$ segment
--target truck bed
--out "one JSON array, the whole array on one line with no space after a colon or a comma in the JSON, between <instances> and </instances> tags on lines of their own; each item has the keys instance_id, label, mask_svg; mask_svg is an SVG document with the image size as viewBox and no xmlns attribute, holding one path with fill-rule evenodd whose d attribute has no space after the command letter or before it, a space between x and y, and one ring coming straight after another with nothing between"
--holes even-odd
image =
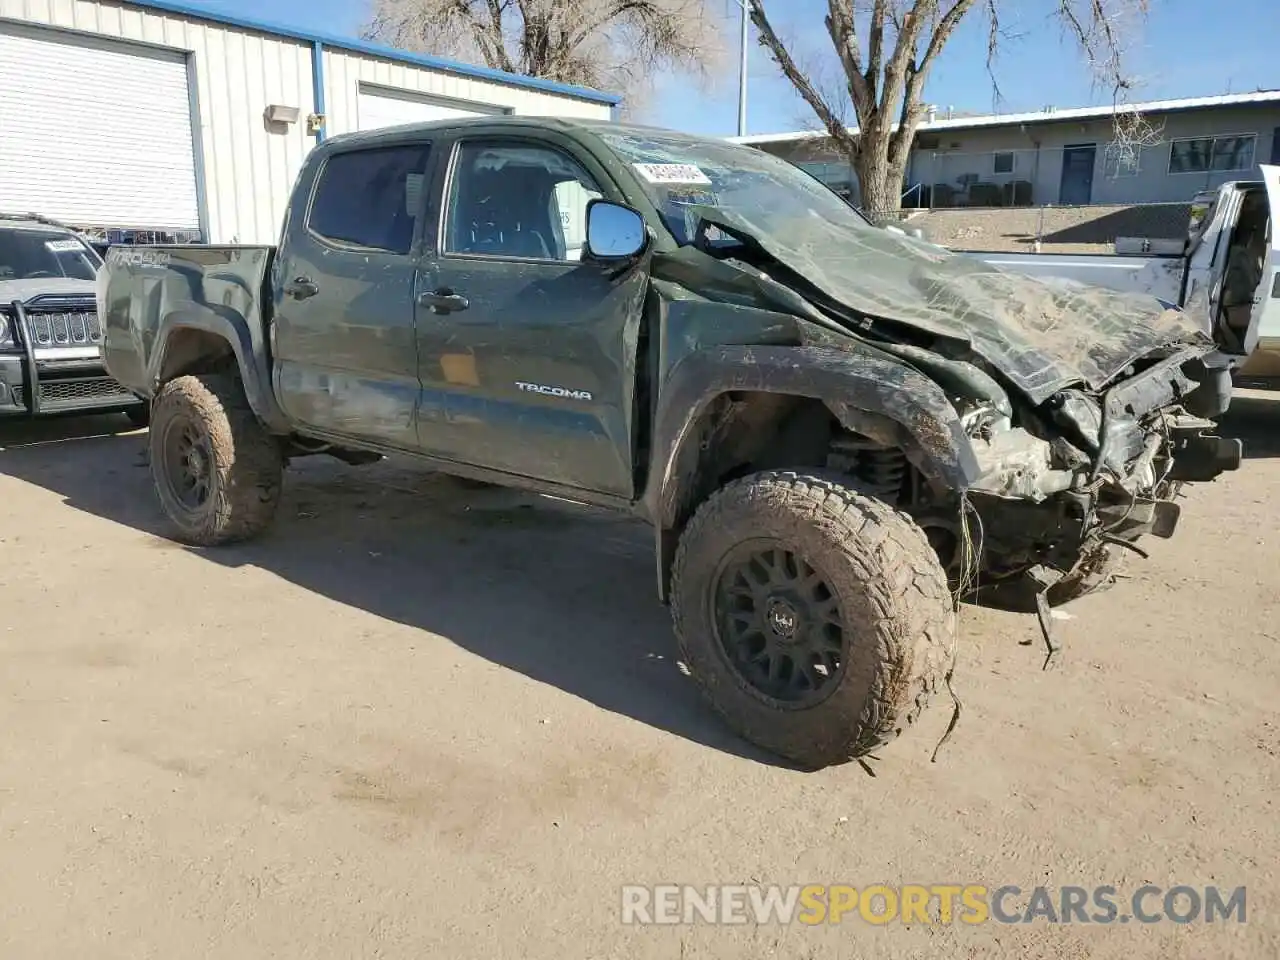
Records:
<instances>
[{"instance_id":1,"label":"truck bed","mask_svg":"<svg viewBox=\"0 0 1280 960\"><path fill-rule=\"evenodd\" d=\"M266 358L265 328L270 301L271 270L276 248L272 246L226 245L159 245L111 247L98 279L97 299L103 330L103 360L110 375L133 391L150 398L163 366L181 365L181 356L155 357L153 346L166 340L159 334L169 326L221 333L237 350Z\"/></svg>"}]
</instances>

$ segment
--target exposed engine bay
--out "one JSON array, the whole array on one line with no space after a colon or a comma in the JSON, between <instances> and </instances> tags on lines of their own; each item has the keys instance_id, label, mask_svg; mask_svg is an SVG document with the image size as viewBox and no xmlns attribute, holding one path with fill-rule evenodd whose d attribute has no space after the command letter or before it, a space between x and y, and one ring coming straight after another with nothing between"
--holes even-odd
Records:
<instances>
[{"instance_id":1,"label":"exposed engine bay","mask_svg":"<svg viewBox=\"0 0 1280 960\"><path fill-rule=\"evenodd\" d=\"M1199 386L1201 349L1190 348L1151 357L1128 368L1108 389L1096 394L1080 388L1062 390L1037 407L1003 396L952 396L979 465L979 478L965 491L936 491L914 474L904 454L858 437L843 437L834 442L829 467L853 474L876 493L910 513L928 535L959 594L976 602L1039 612L1051 654L1055 649L1046 619L1049 605L1083 593L1091 578L1107 572L1119 551L1146 555L1135 542L1143 536L1172 537L1180 516L1179 496L1183 483L1209 480L1241 464L1241 442L1214 436L1215 423L1187 411L1184 402Z\"/></svg>"}]
</instances>

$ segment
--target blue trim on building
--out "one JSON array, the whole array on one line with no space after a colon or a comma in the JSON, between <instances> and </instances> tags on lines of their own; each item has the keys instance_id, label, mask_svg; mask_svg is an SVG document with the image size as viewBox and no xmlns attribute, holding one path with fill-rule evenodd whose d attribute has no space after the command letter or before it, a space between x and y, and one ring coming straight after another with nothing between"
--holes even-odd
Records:
<instances>
[{"instance_id":1,"label":"blue trim on building","mask_svg":"<svg viewBox=\"0 0 1280 960\"><path fill-rule=\"evenodd\" d=\"M621 102L621 97L586 88L501 71L430 56L415 54L382 45L334 35L310 32L276 23L212 12L209 8L180 0L122 0L126 4L156 11L171 13L209 22L286 37L319 46L359 53L481 80L571 97L614 107Z\"/></svg>"},{"instance_id":2,"label":"blue trim on building","mask_svg":"<svg viewBox=\"0 0 1280 960\"><path fill-rule=\"evenodd\" d=\"M314 40L312 48L312 64L313 106L314 112L322 117L326 115L325 80L324 69L324 44L318 40ZM315 134L317 143L323 143L326 137L324 125Z\"/></svg>"}]
</instances>

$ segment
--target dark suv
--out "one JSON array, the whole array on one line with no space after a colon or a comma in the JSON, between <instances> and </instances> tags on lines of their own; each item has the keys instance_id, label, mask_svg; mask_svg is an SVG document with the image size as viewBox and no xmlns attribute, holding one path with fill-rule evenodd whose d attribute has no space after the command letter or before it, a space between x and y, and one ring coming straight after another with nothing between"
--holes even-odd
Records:
<instances>
[{"instance_id":1,"label":"dark suv","mask_svg":"<svg viewBox=\"0 0 1280 960\"><path fill-rule=\"evenodd\" d=\"M0 417L35 416L75 412L125 412L138 426L147 422L148 405L106 373L102 363L101 332L95 301L96 277L103 260L75 231L42 217L0 215Z\"/></svg>"}]
</instances>

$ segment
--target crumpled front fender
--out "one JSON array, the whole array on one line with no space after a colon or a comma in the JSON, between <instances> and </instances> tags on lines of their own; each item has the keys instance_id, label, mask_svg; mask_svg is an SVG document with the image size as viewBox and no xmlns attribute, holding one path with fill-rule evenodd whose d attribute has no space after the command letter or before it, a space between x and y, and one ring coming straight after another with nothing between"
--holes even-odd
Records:
<instances>
[{"instance_id":1,"label":"crumpled front fender","mask_svg":"<svg viewBox=\"0 0 1280 960\"><path fill-rule=\"evenodd\" d=\"M661 529L679 524L698 459L697 425L716 398L734 391L775 393L820 400L828 406L845 427L884 444L900 448L925 477L946 489L966 490L981 473L973 448L951 403L936 383L903 363L868 350L817 347L721 345L693 352L675 364L661 390L654 435L654 452L645 501L646 511Z\"/></svg>"}]
</instances>

